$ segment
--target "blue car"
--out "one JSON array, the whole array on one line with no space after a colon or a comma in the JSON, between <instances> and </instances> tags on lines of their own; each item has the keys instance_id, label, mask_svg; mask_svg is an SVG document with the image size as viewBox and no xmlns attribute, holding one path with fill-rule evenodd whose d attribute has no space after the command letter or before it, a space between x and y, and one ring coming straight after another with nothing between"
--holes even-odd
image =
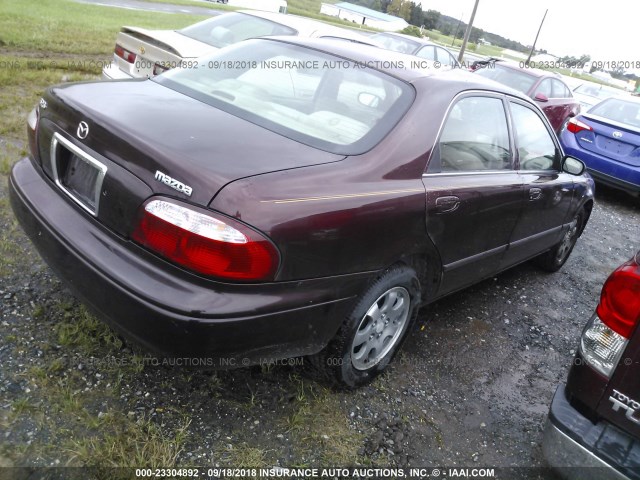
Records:
<instances>
[{"instance_id":1,"label":"blue car","mask_svg":"<svg viewBox=\"0 0 640 480\"><path fill-rule=\"evenodd\" d=\"M624 190L636 196L640 196L640 101L631 98L609 98L591 108L587 113L581 114L571 119L561 133L560 138L565 154L573 156L583 161L596 181Z\"/></svg>"}]
</instances>

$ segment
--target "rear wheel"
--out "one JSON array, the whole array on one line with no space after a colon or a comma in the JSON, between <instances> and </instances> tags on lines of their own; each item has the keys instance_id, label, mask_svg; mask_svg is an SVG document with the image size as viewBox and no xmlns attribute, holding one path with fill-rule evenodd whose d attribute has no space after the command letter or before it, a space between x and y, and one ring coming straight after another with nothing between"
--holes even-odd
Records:
<instances>
[{"instance_id":1,"label":"rear wheel","mask_svg":"<svg viewBox=\"0 0 640 480\"><path fill-rule=\"evenodd\" d=\"M310 358L317 371L334 383L353 388L368 383L386 368L396 354L417 314L420 297L419 283L413 270L404 266L397 266L388 270L377 279L358 300L355 307L334 338L324 350Z\"/></svg>"},{"instance_id":2,"label":"rear wheel","mask_svg":"<svg viewBox=\"0 0 640 480\"><path fill-rule=\"evenodd\" d=\"M545 270L552 272L558 271L565 263L574 247L577 240L582 230L584 219L585 218L584 211L580 210L575 217L569 226L561 241L550 250L541 255L535 259L536 264Z\"/></svg>"}]
</instances>

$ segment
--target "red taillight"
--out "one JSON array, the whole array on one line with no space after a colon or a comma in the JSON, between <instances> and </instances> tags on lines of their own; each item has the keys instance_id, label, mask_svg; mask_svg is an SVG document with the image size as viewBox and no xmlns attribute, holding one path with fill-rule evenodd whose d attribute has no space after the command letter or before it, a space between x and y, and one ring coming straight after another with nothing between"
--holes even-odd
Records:
<instances>
[{"instance_id":1,"label":"red taillight","mask_svg":"<svg viewBox=\"0 0 640 480\"><path fill-rule=\"evenodd\" d=\"M597 315L610 329L629 339L640 318L640 266L635 258L621 266L612 273L603 286L600 302L597 308Z\"/></svg>"},{"instance_id":2,"label":"red taillight","mask_svg":"<svg viewBox=\"0 0 640 480\"><path fill-rule=\"evenodd\" d=\"M135 62L136 58L136 54L123 48L123 47L117 44L116 43L115 50L115 54L119 57L132 64Z\"/></svg>"},{"instance_id":3,"label":"red taillight","mask_svg":"<svg viewBox=\"0 0 640 480\"><path fill-rule=\"evenodd\" d=\"M246 281L259 281L272 280L278 267L279 255L273 244L256 231L234 220L212 212L202 213L194 209L171 201L154 199L148 202L142 208L138 223L132 235L133 240L171 261L197 273L223 279Z\"/></svg>"},{"instance_id":4,"label":"red taillight","mask_svg":"<svg viewBox=\"0 0 640 480\"><path fill-rule=\"evenodd\" d=\"M593 131L593 128L585 123L580 121L575 118L571 118L568 123L567 126L567 130L572 133L576 134L580 132L585 130L588 131Z\"/></svg>"}]
</instances>

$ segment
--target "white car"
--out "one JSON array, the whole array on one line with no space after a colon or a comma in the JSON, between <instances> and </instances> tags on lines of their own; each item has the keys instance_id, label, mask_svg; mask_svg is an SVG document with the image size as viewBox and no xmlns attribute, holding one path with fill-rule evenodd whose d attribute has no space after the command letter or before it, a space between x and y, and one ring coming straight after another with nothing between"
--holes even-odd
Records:
<instances>
[{"instance_id":1,"label":"white car","mask_svg":"<svg viewBox=\"0 0 640 480\"><path fill-rule=\"evenodd\" d=\"M404 34L388 32L381 32L372 36L371 39L379 44L385 49L416 56L437 63L444 69L458 68L460 65L455 56L447 49L424 39Z\"/></svg>"},{"instance_id":2,"label":"white car","mask_svg":"<svg viewBox=\"0 0 640 480\"><path fill-rule=\"evenodd\" d=\"M302 17L262 11L239 11L219 15L179 30L150 30L133 27L123 27L117 35L113 62L104 68L102 73L104 79L149 78L177 66L198 67L198 57L211 53L220 48L251 38L266 36L296 36L337 39L377 46L376 42L365 36L352 31Z\"/></svg>"},{"instance_id":3,"label":"white car","mask_svg":"<svg viewBox=\"0 0 640 480\"><path fill-rule=\"evenodd\" d=\"M583 113L585 112L595 105L608 98L624 95L626 92L620 89L592 82L585 82L573 89L573 96L580 102Z\"/></svg>"}]
</instances>

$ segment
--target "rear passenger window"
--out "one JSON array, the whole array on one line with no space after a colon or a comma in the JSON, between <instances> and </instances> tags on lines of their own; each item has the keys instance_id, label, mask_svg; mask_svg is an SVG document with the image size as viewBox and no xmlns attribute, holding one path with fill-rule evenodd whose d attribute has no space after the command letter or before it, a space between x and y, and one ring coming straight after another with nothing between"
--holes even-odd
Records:
<instances>
[{"instance_id":1,"label":"rear passenger window","mask_svg":"<svg viewBox=\"0 0 640 480\"><path fill-rule=\"evenodd\" d=\"M502 100L488 97L466 97L457 102L451 110L444 126L439 143L439 159L442 172L500 170L511 169L511 153L509 147L509 137L506 117Z\"/></svg>"},{"instance_id":2,"label":"rear passenger window","mask_svg":"<svg viewBox=\"0 0 640 480\"><path fill-rule=\"evenodd\" d=\"M518 151L521 170L555 170L559 169L559 156L556 147L548 130L540 117L531 109L519 104L511 103L511 107L513 123L516 135L516 143Z\"/></svg>"},{"instance_id":3,"label":"rear passenger window","mask_svg":"<svg viewBox=\"0 0 640 480\"><path fill-rule=\"evenodd\" d=\"M447 66L455 66L455 61L452 55L446 50L445 49L436 47L437 56L438 60L442 65Z\"/></svg>"}]
</instances>

